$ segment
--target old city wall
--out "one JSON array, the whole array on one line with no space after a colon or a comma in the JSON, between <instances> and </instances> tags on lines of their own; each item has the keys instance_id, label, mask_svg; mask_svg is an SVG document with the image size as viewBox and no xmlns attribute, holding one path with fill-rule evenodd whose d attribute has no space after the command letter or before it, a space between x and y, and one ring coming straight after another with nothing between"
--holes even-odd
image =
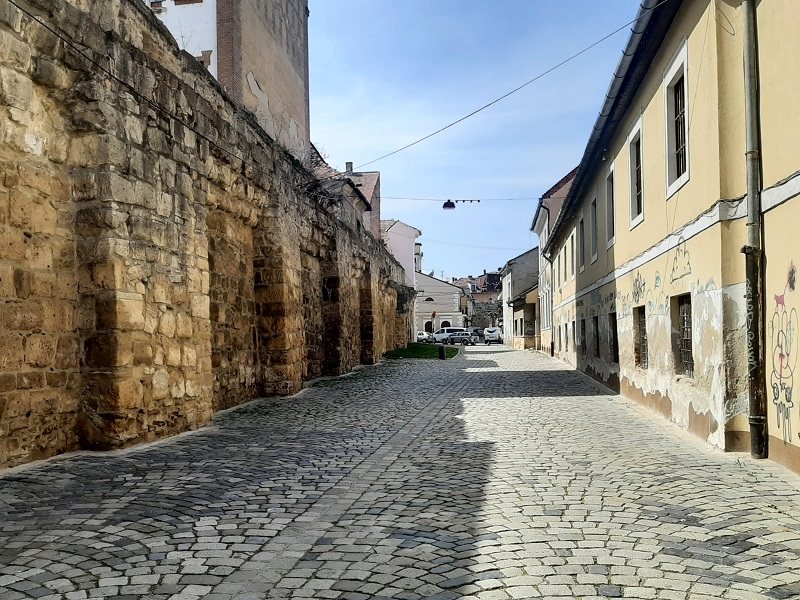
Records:
<instances>
[{"instance_id":1,"label":"old city wall","mask_svg":"<svg viewBox=\"0 0 800 600\"><path fill-rule=\"evenodd\" d=\"M249 114L241 111L190 56L180 53L166 30L139 0L20 0L19 4L53 29L54 33L6 0L0 0L0 315L0 468L80 448L113 448L165 436L206 424L214 412L262 395L294 393L310 377L347 372L359 363L374 363L385 350L407 343L408 306L397 297L403 270L377 241L360 229L344 228L330 209L331 198L321 195L305 168L269 138Z\"/></svg>"}]
</instances>

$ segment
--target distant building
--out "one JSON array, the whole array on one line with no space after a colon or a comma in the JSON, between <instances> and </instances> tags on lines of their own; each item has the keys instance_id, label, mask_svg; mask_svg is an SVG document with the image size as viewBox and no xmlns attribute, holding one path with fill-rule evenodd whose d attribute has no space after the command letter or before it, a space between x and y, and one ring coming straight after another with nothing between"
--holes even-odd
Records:
<instances>
[{"instance_id":1,"label":"distant building","mask_svg":"<svg viewBox=\"0 0 800 600\"><path fill-rule=\"evenodd\" d=\"M268 0L259 2L244 0L150 0L149 5L169 29L181 48L193 55L215 76L232 98L254 113L265 131L300 160L307 159L310 142L309 115L308 22L307 0Z\"/></svg>"},{"instance_id":2,"label":"distant building","mask_svg":"<svg viewBox=\"0 0 800 600\"><path fill-rule=\"evenodd\" d=\"M543 252L539 252L539 303L541 308L540 315L540 349L553 355L555 351L555 340L552 327L554 269L561 269L563 263L566 270L566 262L551 263L550 258ZM577 167L560 180L541 196L530 229L538 235L540 247L544 246L549 240L550 230L560 211L576 173ZM574 238L569 252L574 253ZM567 260L572 260L571 256L565 256ZM573 268L571 276L575 277ZM559 278L562 273L558 270ZM563 276L567 277L565 270Z\"/></svg>"},{"instance_id":3,"label":"distant building","mask_svg":"<svg viewBox=\"0 0 800 600\"><path fill-rule=\"evenodd\" d=\"M337 213L339 217L345 224L354 229L362 228L371 233L371 222L372 206L363 193L361 187L353 178L330 167L312 143L310 149L310 165L312 173L320 180L322 188L332 200L336 200L337 204L330 206L331 210Z\"/></svg>"},{"instance_id":4,"label":"distant building","mask_svg":"<svg viewBox=\"0 0 800 600\"><path fill-rule=\"evenodd\" d=\"M393 219L380 221L382 239L390 252L405 269L406 279L406 286L415 287L416 281L415 261L417 244L416 239L423 234L420 230L401 221Z\"/></svg>"},{"instance_id":5,"label":"distant building","mask_svg":"<svg viewBox=\"0 0 800 600\"><path fill-rule=\"evenodd\" d=\"M441 327L464 327L468 325L465 305L466 295L461 288L453 284L422 273L416 273L417 293L415 301L415 322L417 331L434 332Z\"/></svg>"},{"instance_id":6,"label":"distant building","mask_svg":"<svg viewBox=\"0 0 800 600\"><path fill-rule=\"evenodd\" d=\"M373 171L359 172L353 170L352 162L347 162L344 175L351 179L360 190L371 206L371 213L367 223L365 220L365 226L370 233L377 239L381 239L381 229L380 220L381 204L380 171Z\"/></svg>"},{"instance_id":7,"label":"distant building","mask_svg":"<svg viewBox=\"0 0 800 600\"><path fill-rule=\"evenodd\" d=\"M530 250L508 261L501 270L502 284L503 338L505 344L518 349L539 349L539 323L538 314L539 294L538 290L539 270L539 247Z\"/></svg>"}]
</instances>

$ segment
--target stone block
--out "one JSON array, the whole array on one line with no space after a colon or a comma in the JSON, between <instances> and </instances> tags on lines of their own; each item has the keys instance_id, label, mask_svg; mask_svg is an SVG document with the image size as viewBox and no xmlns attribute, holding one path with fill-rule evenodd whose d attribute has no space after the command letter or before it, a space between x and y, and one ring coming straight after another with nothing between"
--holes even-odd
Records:
<instances>
[{"instance_id":1,"label":"stone block","mask_svg":"<svg viewBox=\"0 0 800 600\"><path fill-rule=\"evenodd\" d=\"M56 295L57 279L56 273L50 272L40 272L32 273L30 289L31 295L38 298L47 299L54 298Z\"/></svg>"},{"instance_id":2,"label":"stone block","mask_svg":"<svg viewBox=\"0 0 800 600\"><path fill-rule=\"evenodd\" d=\"M4 65L23 72L28 70L30 66L32 52L30 47L23 41L19 39L10 32L5 30L0 30L0 62Z\"/></svg>"},{"instance_id":3,"label":"stone block","mask_svg":"<svg viewBox=\"0 0 800 600\"><path fill-rule=\"evenodd\" d=\"M22 19L22 12L9 2L2 2L0 5L0 22L7 25L15 32L19 33Z\"/></svg>"},{"instance_id":4,"label":"stone block","mask_svg":"<svg viewBox=\"0 0 800 600\"><path fill-rule=\"evenodd\" d=\"M63 336L59 338L55 355L53 366L58 369L76 369L79 365L79 349L80 347L78 339L74 336Z\"/></svg>"},{"instance_id":5,"label":"stone block","mask_svg":"<svg viewBox=\"0 0 800 600\"><path fill-rule=\"evenodd\" d=\"M118 329L128 331L143 330L145 322L144 317L144 299L137 294L118 291L115 295L96 299L97 326L101 329Z\"/></svg>"},{"instance_id":6,"label":"stone block","mask_svg":"<svg viewBox=\"0 0 800 600\"><path fill-rule=\"evenodd\" d=\"M151 344L147 342L135 342L133 351L135 364L140 364L147 365L152 364L154 356L153 348Z\"/></svg>"},{"instance_id":7,"label":"stone block","mask_svg":"<svg viewBox=\"0 0 800 600\"><path fill-rule=\"evenodd\" d=\"M35 66L32 75L33 81L40 85L58 89L65 89L69 87L71 80L66 70L58 66L54 63L42 57L37 57L34 62Z\"/></svg>"},{"instance_id":8,"label":"stone block","mask_svg":"<svg viewBox=\"0 0 800 600\"><path fill-rule=\"evenodd\" d=\"M132 341L129 334L117 332L111 333L101 333L92 335L84 341L84 354L86 365L93 368L101 368L125 366L131 365L133 361Z\"/></svg>"},{"instance_id":9,"label":"stone block","mask_svg":"<svg viewBox=\"0 0 800 600\"><path fill-rule=\"evenodd\" d=\"M113 260L106 262L99 262L92 265L92 281L98 288L105 289L111 289L118 290L123 288L124 280L123 265L118 261Z\"/></svg>"},{"instance_id":10,"label":"stone block","mask_svg":"<svg viewBox=\"0 0 800 600\"><path fill-rule=\"evenodd\" d=\"M167 310L161 315L159 323L159 333L168 338L172 338L175 336L176 326L176 320L174 312L170 310Z\"/></svg>"},{"instance_id":11,"label":"stone block","mask_svg":"<svg viewBox=\"0 0 800 600\"><path fill-rule=\"evenodd\" d=\"M3 308L3 324L6 329L22 331L36 331L40 330L43 324L44 314L43 306L40 302L29 299L20 302L8 303Z\"/></svg>"},{"instance_id":12,"label":"stone block","mask_svg":"<svg viewBox=\"0 0 800 600\"><path fill-rule=\"evenodd\" d=\"M178 312L176 315L176 335L178 338L185 339L191 338L193 334L193 328L191 316L183 312Z\"/></svg>"},{"instance_id":13,"label":"stone block","mask_svg":"<svg viewBox=\"0 0 800 600\"><path fill-rule=\"evenodd\" d=\"M181 366L181 347L179 343L169 340L165 340L163 347L164 350L165 362L168 366L176 367Z\"/></svg>"},{"instance_id":14,"label":"stone block","mask_svg":"<svg viewBox=\"0 0 800 600\"><path fill-rule=\"evenodd\" d=\"M16 297L16 290L14 276L15 269L10 265L0 265L0 298L10 299Z\"/></svg>"},{"instance_id":15,"label":"stone block","mask_svg":"<svg viewBox=\"0 0 800 600\"><path fill-rule=\"evenodd\" d=\"M18 373L17 376L17 389L26 390L43 388L45 384L45 374L39 371L28 371L30 372Z\"/></svg>"},{"instance_id":16,"label":"stone block","mask_svg":"<svg viewBox=\"0 0 800 600\"><path fill-rule=\"evenodd\" d=\"M32 281L33 277L31 273L22 269L14 269L13 274L14 295L20 299L28 298L31 294Z\"/></svg>"},{"instance_id":17,"label":"stone block","mask_svg":"<svg viewBox=\"0 0 800 600\"><path fill-rule=\"evenodd\" d=\"M4 228L0 228L0 256L3 256L5 260L13 262L23 262L25 259L28 241L28 239L20 230Z\"/></svg>"},{"instance_id":18,"label":"stone block","mask_svg":"<svg viewBox=\"0 0 800 600\"><path fill-rule=\"evenodd\" d=\"M29 110L33 96L33 85L30 79L10 69L4 67L0 67L0 101L7 106L19 109L23 111Z\"/></svg>"},{"instance_id":19,"label":"stone block","mask_svg":"<svg viewBox=\"0 0 800 600\"><path fill-rule=\"evenodd\" d=\"M0 393L2 393L16 390L16 375L13 373L0 373ZM2 410L0 410L0 415L2 414Z\"/></svg>"},{"instance_id":20,"label":"stone block","mask_svg":"<svg viewBox=\"0 0 800 600\"><path fill-rule=\"evenodd\" d=\"M18 417L24 417L29 414L31 407L31 395L27 392L10 393L6 397L5 408L3 414L4 418L9 420Z\"/></svg>"},{"instance_id":21,"label":"stone block","mask_svg":"<svg viewBox=\"0 0 800 600\"><path fill-rule=\"evenodd\" d=\"M197 363L197 353L194 347L188 345L184 345L182 352L182 366L187 367L195 367Z\"/></svg>"},{"instance_id":22,"label":"stone block","mask_svg":"<svg viewBox=\"0 0 800 600\"><path fill-rule=\"evenodd\" d=\"M117 406L121 409L135 409L143 406L144 388L140 381L134 378L126 378L116 384L116 394Z\"/></svg>"},{"instance_id":23,"label":"stone block","mask_svg":"<svg viewBox=\"0 0 800 600\"><path fill-rule=\"evenodd\" d=\"M50 335L34 334L27 337L25 341L25 360L26 364L32 367L41 368L51 366L55 357L58 344L58 339Z\"/></svg>"},{"instance_id":24,"label":"stone block","mask_svg":"<svg viewBox=\"0 0 800 600\"><path fill-rule=\"evenodd\" d=\"M192 317L203 319L210 319L210 300L208 295L202 294L192 294L190 299L191 307L191 313Z\"/></svg>"}]
</instances>

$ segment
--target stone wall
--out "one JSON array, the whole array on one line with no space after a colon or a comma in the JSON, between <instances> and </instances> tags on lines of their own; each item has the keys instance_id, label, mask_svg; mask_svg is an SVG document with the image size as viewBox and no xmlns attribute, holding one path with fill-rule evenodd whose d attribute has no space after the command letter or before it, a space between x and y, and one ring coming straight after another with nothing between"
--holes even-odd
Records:
<instances>
[{"instance_id":1,"label":"stone wall","mask_svg":"<svg viewBox=\"0 0 800 600\"><path fill-rule=\"evenodd\" d=\"M384 351L407 343L408 307L397 299L403 269L363 227L347 228L334 216L336 198L322 192L305 168L269 138L250 114L242 111L192 57L179 51L166 30L139 0L21 0L21 5L80 48L82 54L5 0L0 0L0 315L0 468L78 448L113 448L165 436L206 424L216 411L262 395L295 393L306 378L347 372L360 362L375 363Z\"/></svg>"}]
</instances>

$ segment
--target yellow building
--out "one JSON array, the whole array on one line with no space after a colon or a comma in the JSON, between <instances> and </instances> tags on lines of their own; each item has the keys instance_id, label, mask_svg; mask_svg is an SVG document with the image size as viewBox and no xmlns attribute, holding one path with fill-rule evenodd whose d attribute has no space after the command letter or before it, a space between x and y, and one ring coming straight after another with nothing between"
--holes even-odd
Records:
<instances>
[{"instance_id":1,"label":"yellow building","mask_svg":"<svg viewBox=\"0 0 800 600\"><path fill-rule=\"evenodd\" d=\"M768 0L759 3L736 0L645 0L582 159L560 210L553 217L541 251L551 267L549 279L552 308L547 334L558 357L656 411L714 445L727 450L746 450L760 422L750 403L765 392L769 457L800 471L800 409L792 400L800 295L796 280L792 235L800 204L790 200L800 193L800 110L800 71L796 67L800 51L800 1ZM766 274L750 280L764 285L747 285L743 247L752 245L746 222L762 216ZM759 71L760 110L748 84L745 51L755 48ZM759 307L763 312L763 347L750 347L749 326ZM748 176L747 149L764 176ZM748 188L762 206L748 217ZM747 124L760 125L762 145L759 152L757 135L747 136Z\"/></svg>"}]
</instances>

